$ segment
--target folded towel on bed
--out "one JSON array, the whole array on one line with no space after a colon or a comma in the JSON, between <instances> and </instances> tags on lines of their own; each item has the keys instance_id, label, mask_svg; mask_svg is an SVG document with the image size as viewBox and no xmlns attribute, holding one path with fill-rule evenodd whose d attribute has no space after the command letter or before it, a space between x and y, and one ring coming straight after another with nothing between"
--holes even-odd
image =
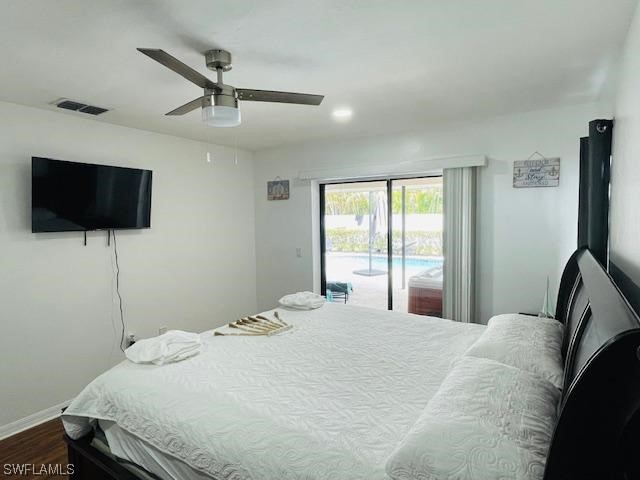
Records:
<instances>
[{"instance_id":1,"label":"folded towel on bed","mask_svg":"<svg viewBox=\"0 0 640 480\"><path fill-rule=\"evenodd\" d=\"M201 339L199 334L176 330L171 330L161 335L148 339L140 340L125 350L125 354L128 359L135 363L152 363L158 365L180 361L195 355L199 353L201 348Z\"/></svg>"},{"instance_id":2,"label":"folded towel on bed","mask_svg":"<svg viewBox=\"0 0 640 480\"><path fill-rule=\"evenodd\" d=\"M300 310L309 310L321 307L325 302L325 298L319 295L309 291L305 291L287 295L286 295L279 300L279 304L285 307Z\"/></svg>"}]
</instances>

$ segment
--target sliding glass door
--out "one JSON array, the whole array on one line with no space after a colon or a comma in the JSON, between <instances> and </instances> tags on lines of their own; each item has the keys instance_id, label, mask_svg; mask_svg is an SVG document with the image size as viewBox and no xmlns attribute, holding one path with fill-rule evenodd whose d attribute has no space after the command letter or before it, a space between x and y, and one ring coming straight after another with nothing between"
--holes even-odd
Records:
<instances>
[{"instance_id":1,"label":"sliding glass door","mask_svg":"<svg viewBox=\"0 0 640 480\"><path fill-rule=\"evenodd\" d=\"M404 179L325 184L320 186L321 211L322 287L329 301L428 315L441 316L442 306L442 268L443 264L442 243L442 176Z\"/></svg>"},{"instance_id":2,"label":"sliding glass door","mask_svg":"<svg viewBox=\"0 0 640 480\"><path fill-rule=\"evenodd\" d=\"M323 217L324 235L324 287L327 300L384 309L389 308L388 279L388 218L387 181L362 182L321 185L324 192L324 213Z\"/></svg>"},{"instance_id":3,"label":"sliding glass door","mask_svg":"<svg viewBox=\"0 0 640 480\"><path fill-rule=\"evenodd\" d=\"M392 197L393 225L392 234L394 250L393 259L393 310L442 317L443 242L443 189L442 176L396 180L392 180Z\"/></svg>"}]
</instances>

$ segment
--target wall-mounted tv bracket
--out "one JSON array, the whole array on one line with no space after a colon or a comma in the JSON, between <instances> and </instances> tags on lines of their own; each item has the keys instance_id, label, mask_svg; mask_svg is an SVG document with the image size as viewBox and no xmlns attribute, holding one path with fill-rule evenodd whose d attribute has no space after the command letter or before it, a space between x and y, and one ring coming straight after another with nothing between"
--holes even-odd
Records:
<instances>
[{"instance_id":1,"label":"wall-mounted tv bracket","mask_svg":"<svg viewBox=\"0 0 640 480\"><path fill-rule=\"evenodd\" d=\"M107 246L110 246L111 236L111 229L107 229ZM84 246L87 246L87 232L85 229L84 234Z\"/></svg>"},{"instance_id":2,"label":"wall-mounted tv bracket","mask_svg":"<svg viewBox=\"0 0 640 480\"><path fill-rule=\"evenodd\" d=\"M107 229L107 246L110 246L111 240L111 229ZM87 246L87 232L85 229L84 234L84 246Z\"/></svg>"}]
</instances>

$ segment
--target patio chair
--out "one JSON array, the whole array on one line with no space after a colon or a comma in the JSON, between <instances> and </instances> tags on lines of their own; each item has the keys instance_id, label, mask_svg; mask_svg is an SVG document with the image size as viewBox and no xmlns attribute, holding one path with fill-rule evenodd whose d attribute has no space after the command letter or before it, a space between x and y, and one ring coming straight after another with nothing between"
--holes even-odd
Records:
<instances>
[{"instance_id":1,"label":"patio chair","mask_svg":"<svg viewBox=\"0 0 640 480\"><path fill-rule=\"evenodd\" d=\"M353 291L353 285L349 282L342 282L333 281L327 282L326 289L326 297L328 301L334 301L338 299L344 299L344 303L346 304L349 298L349 294Z\"/></svg>"}]
</instances>

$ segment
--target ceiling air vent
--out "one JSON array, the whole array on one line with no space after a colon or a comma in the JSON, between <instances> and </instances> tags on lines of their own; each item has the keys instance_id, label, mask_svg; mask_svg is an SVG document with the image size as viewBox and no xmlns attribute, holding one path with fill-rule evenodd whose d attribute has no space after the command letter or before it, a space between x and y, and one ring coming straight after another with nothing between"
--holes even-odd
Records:
<instances>
[{"instance_id":1,"label":"ceiling air vent","mask_svg":"<svg viewBox=\"0 0 640 480\"><path fill-rule=\"evenodd\" d=\"M103 113L108 111L109 110L104 108L93 106L85 106L79 109L80 112L89 114L94 115L99 115Z\"/></svg>"},{"instance_id":2,"label":"ceiling air vent","mask_svg":"<svg viewBox=\"0 0 640 480\"><path fill-rule=\"evenodd\" d=\"M64 100L57 103L55 104L60 108L76 111L80 110L82 108L86 107L86 105L78 102L76 102L69 100Z\"/></svg>"},{"instance_id":3,"label":"ceiling air vent","mask_svg":"<svg viewBox=\"0 0 640 480\"><path fill-rule=\"evenodd\" d=\"M65 99L61 99L53 103L59 108L80 112L92 115L99 115L110 110L95 106L87 105L83 103L71 100Z\"/></svg>"}]
</instances>

